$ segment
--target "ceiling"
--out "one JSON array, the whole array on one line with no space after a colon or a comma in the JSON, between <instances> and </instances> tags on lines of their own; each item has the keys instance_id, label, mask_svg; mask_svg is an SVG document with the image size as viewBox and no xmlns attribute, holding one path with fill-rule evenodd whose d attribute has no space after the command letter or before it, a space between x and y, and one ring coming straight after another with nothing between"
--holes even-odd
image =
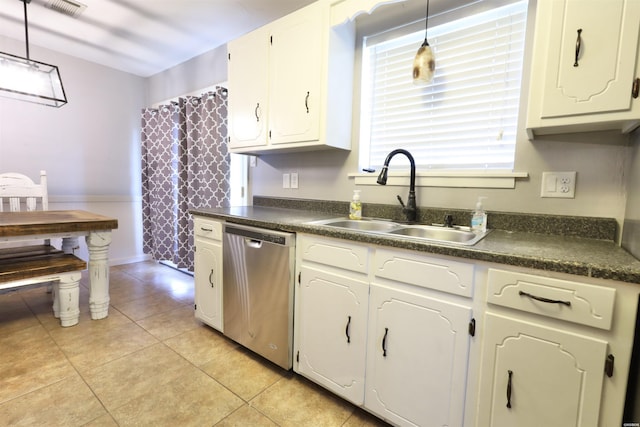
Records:
<instances>
[{"instance_id":1,"label":"ceiling","mask_svg":"<svg viewBox=\"0 0 640 427\"><path fill-rule=\"evenodd\" d=\"M241 35L313 2L315 0L32 0L27 9L30 46L40 46L137 75L145 77L158 73L219 46ZM25 43L23 0L0 0L0 35ZM75 17L55 11L49 4L53 1L68 7L70 3L80 3L88 6ZM25 51L8 53L24 56ZM32 52L32 59L39 60Z\"/></svg>"}]
</instances>

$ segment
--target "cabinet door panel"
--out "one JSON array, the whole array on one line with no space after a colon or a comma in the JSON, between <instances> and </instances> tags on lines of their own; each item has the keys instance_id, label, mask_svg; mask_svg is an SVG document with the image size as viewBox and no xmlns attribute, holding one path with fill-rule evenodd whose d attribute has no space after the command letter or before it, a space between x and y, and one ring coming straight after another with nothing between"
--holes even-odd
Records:
<instances>
[{"instance_id":1,"label":"cabinet door panel","mask_svg":"<svg viewBox=\"0 0 640 427\"><path fill-rule=\"evenodd\" d=\"M228 85L229 95L229 124L230 148L267 145L268 97L269 38L268 32L263 29L259 29L229 43L229 52L230 56L228 70L230 76Z\"/></svg>"},{"instance_id":2,"label":"cabinet door panel","mask_svg":"<svg viewBox=\"0 0 640 427\"><path fill-rule=\"evenodd\" d=\"M545 96L543 100L543 118L558 117L600 112L611 112L628 110L631 105L631 88L634 76L640 21L637 6L629 7L630 0L608 0L605 8L602 1L566 0L541 3L541 9L547 6L551 8L549 26L550 30L548 52L547 76L545 82ZM578 66L574 66L576 60L575 56L578 37L578 29L582 30L580 36L581 41L580 53L577 59ZM613 29L603 32L603 28Z\"/></svg>"},{"instance_id":3,"label":"cabinet door panel","mask_svg":"<svg viewBox=\"0 0 640 427\"><path fill-rule=\"evenodd\" d=\"M307 7L276 22L272 30L270 102L270 131L272 144L317 140L319 136L320 112L320 93L323 64L320 59L324 57L324 48L323 37L326 21L323 17L326 12L319 1L315 6Z\"/></svg>"},{"instance_id":4,"label":"cabinet door panel","mask_svg":"<svg viewBox=\"0 0 640 427\"><path fill-rule=\"evenodd\" d=\"M372 283L370 294L370 309L365 406L381 416L401 425L440 426L453 426L462 425L464 409L469 344L468 325L473 311L468 307L408 292L403 292Z\"/></svg>"},{"instance_id":5,"label":"cabinet door panel","mask_svg":"<svg viewBox=\"0 0 640 427\"><path fill-rule=\"evenodd\" d=\"M212 327L222 331L222 248L220 244L198 238L196 238L196 249L194 261L194 276L195 290L196 317Z\"/></svg>"},{"instance_id":6,"label":"cabinet door panel","mask_svg":"<svg viewBox=\"0 0 640 427\"><path fill-rule=\"evenodd\" d=\"M485 351L483 359L483 376L481 387L480 419L478 425L498 427L504 426L535 427L541 426L554 427L582 427L597 426L604 373L603 369L608 343L596 339L524 322L494 314L487 313L485 325ZM490 402L482 401L490 395Z\"/></svg>"},{"instance_id":7,"label":"cabinet door panel","mask_svg":"<svg viewBox=\"0 0 640 427\"><path fill-rule=\"evenodd\" d=\"M299 317L296 320L299 356L297 371L310 378L337 394L360 406L364 400L364 386L368 296L368 283L332 274L312 268L303 266L301 270L301 282L297 299Z\"/></svg>"}]
</instances>

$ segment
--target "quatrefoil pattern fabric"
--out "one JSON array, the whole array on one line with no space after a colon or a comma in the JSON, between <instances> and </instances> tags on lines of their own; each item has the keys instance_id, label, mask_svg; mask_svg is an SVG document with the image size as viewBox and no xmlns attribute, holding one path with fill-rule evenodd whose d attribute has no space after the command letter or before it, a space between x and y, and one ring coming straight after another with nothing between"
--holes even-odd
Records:
<instances>
[{"instance_id":1,"label":"quatrefoil pattern fabric","mask_svg":"<svg viewBox=\"0 0 640 427\"><path fill-rule=\"evenodd\" d=\"M189 209L212 208L228 205L230 194L230 157L226 143L227 129L227 90L218 87L215 91L196 97L179 98L176 102L153 109L142 110L141 153L143 241L143 250L155 260L165 260L173 262L176 266L193 271L193 224Z\"/></svg>"}]
</instances>

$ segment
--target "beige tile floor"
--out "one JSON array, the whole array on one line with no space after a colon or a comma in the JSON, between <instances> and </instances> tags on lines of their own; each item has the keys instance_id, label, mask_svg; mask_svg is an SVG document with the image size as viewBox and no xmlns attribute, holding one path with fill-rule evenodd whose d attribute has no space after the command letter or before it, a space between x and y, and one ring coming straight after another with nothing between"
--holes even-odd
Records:
<instances>
[{"instance_id":1,"label":"beige tile floor","mask_svg":"<svg viewBox=\"0 0 640 427\"><path fill-rule=\"evenodd\" d=\"M287 372L244 349L193 318L193 277L150 261L114 267L110 271L111 304L108 318L94 322L89 316L87 278L83 276L80 296L81 316L79 325L63 329L51 313L50 296L43 287L0 295L0 425L38 426L382 426L386 424L291 372Z\"/></svg>"}]
</instances>

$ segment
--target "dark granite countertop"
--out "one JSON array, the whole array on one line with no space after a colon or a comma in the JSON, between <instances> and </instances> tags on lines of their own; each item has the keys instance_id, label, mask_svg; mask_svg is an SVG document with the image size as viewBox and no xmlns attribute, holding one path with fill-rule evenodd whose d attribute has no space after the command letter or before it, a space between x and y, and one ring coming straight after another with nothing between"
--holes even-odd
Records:
<instances>
[{"instance_id":1,"label":"dark granite countertop","mask_svg":"<svg viewBox=\"0 0 640 427\"><path fill-rule=\"evenodd\" d=\"M463 246L434 242L424 242L398 237L338 229L307 224L311 221L345 216L340 214L264 206L247 206L212 209L193 209L192 214L253 226L286 231L301 232L424 252L490 262L611 280L640 284L640 262L618 245L611 240L588 238L571 235L557 235L493 229L483 240L472 246Z\"/></svg>"}]
</instances>

